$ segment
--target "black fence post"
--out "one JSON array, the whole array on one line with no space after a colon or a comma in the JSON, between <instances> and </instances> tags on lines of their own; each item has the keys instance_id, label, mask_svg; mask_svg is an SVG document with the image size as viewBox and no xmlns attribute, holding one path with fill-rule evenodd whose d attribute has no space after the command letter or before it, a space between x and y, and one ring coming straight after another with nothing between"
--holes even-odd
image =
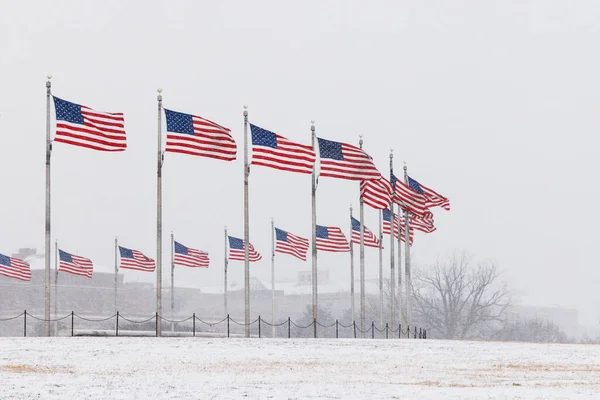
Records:
<instances>
[{"instance_id":1,"label":"black fence post","mask_svg":"<svg viewBox=\"0 0 600 400\"><path fill-rule=\"evenodd\" d=\"M292 318L288 317L288 338L291 338L291 319Z\"/></svg>"},{"instance_id":2,"label":"black fence post","mask_svg":"<svg viewBox=\"0 0 600 400\"><path fill-rule=\"evenodd\" d=\"M398 337L400 340L402 332L401 325L400 323L398 326Z\"/></svg>"},{"instance_id":3,"label":"black fence post","mask_svg":"<svg viewBox=\"0 0 600 400\"><path fill-rule=\"evenodd\" d=\"M340 337L339 336L339 326L338 328L339 323L337 319L336 320L336 338Z\"/></svg>"},{"instance_id":4,"label":"black fence post","mask_svg":"<svg viewBox=\"0 0 600 400\"><path fill-rule=\"evenodd\" d=\"M192 324L193 326L193 337L195 337L196 331L196 315L194 311L192 318L193 322Z\"/></svg>"},{"instance_id":5,"label":"black fence post","mask_svg":"<svg viewBox=\"0 0 600 400\"><path fill-rule=\"evenodd\" d=\"M417 337L417 328L415 325L414 330L414 339L418 338Z\"/></svg>"},{"instance_id":6,"label":"black fence post","mask_svg":"<svg viewBox=\"0 0 600 400\"><path fill-rule=\"evenodd\" d=\"M426 329L424 329L423 332L423 339L426 339L427 337L426 333Z\"/></svg>"},{"instance_id":7,"label":"black fence post","mask_svg":"<svg viewBox=\"0 0 600 400\"><path fill-rule=\"evenodd\" d=\"M410 339L410 327L411 326L407 325L407 338Z\"/></svg>"},{"instance_id":8,"label":"black fence post","mask_svg":"<svg viewBox=\"0 0 600 400\"><path fill-rule=\"evenodd\" d=\"M72 311L71 316L71 335L73 338L74 334L74 311Z\"/></svg>"},{"instance_id":9,"label":"black fence post","mask_svg":"<svg viewBox=\"0 0 600 400\"><path fill-rule=\"evenodd\" d=\"M28 311L24 310L24 337L28 336L27 335L27 312Z\"/></svg>"},{"instance_id":10,"label":"black fence post","mask_svg":"<svg viewBox=\"0 0 600 400\"><path fill-rule=\"evenodd\" d=\"M261 338L261 318L259 314L258 319L258 337Z\"/></svg>"},{"instance_id":11,"label":"black fence post","mask_svg":"<svg viewBox=\"0 0 600 400\"><path fill-rule=\"evenodd\" d=\"M230 335L230 316L231 315L227 314L227 336L229 339Z\"/></svg>"},{"instance_id":12,"label":"black fence post","mask_svg":"<svg viewBox=\"0 0 600 400\"><path fill-rule=\"evenodd\" d=\"M317 338L317 327L316 318L313 318L314 334L314 338Z\"/></svg>"},{"instance_id":13,"label":"black fence post","mask_svg":"<svg viewBox=\"0 0 600 400\"><path fill-rule=\"evenodd\" d=\"M422 337L422 328L419 328L419 333L418 338L421 339Z\"/></svg>"},{"instance_id":14,"label":"black fence post","mask_svg":"<svg viewBox=\"0 0 600 400\"><path fill-rule=\"evenodd\" d=\"M372 333L372 339L374 339L375 329L374 325L374 321L372 321L371 329Z\"/></svg>"},{"instance_id":15,"label":"black fence post","mask_svg":"<svg viewBox=\"0 0 600 400\"><path fill-rule=\"evenodd\" d=\"M357 322L353 321L353 333L355 340L356 338L356 323Z\"/></svg>"},{"instance_id":16,"label":"black fence post","mask_svg":"<svg viewBox=\"0 0 600 400\"><path fill-rule=\"evenodd\" d=\"M158 337L159 323L158 312L156 312L155 315L155 333L156 337Z\"/></svg>"},{"instance_id":17,"label":"black fence post","mask_svg":"<svg viewBox=\"0 0 600 400\"><path fill-rule=\"evenodd\" d=\"M390 338L389 337L389 326L387 322L386 323L386 339Z\"/></svg>"},{"instance_id":18,"label":"black fence post","mask_svg":"<svg viewBox=\"0 0 600 400\"><path fill-rule=\"evenodd\" d=\"M119 335L119 311L117 311L116 314L116 321L115 336L118 337Z\"/></svg>"}]
</instances>

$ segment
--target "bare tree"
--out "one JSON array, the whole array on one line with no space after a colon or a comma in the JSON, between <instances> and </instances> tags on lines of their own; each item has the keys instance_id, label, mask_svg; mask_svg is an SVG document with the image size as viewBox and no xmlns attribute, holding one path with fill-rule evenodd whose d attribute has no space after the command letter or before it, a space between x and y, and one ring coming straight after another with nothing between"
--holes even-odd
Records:
<instances>
[{"instance_id":1,"label":"bare tree","mask_svg":"<svg viewBox=\"0 0 600 400\"><path fill-rule=\"evenodd\" d=\"M506 310L510 302L510 294L505 284L499 281L499 274L495 265L483 262L472 267L472 258L464 253L453 253L447 260L439 261L429 269L414 271L412 285L414 303L413 308L414 318L422 324L430 328L430 333L434 333L436 337L452 339L479 338L489 338L502 327Z\"/></svg>"}]
</instances>

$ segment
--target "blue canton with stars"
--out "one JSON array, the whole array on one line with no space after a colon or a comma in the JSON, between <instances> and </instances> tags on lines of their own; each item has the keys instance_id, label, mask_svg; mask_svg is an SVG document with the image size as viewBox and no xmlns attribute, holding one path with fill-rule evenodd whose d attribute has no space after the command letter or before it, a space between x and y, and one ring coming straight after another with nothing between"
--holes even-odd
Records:
<instances>
[{"instance_id":1,"label":"blue canton with stars","mask_svg":"<svg viewBox=\"0 0 600 400\"><path fill-rule=\"evenodd\" d=\"M383 220L386 221L390 222L391 220L391 213L389 209L383 209L382 212L383 216Z\"/></svg>"},{"instance_id":2,"label":"blue canton with stars","mask_svg":"<svg viewBox=\"0 0 600 400\"><path fill-rule=\"evenodd\" d=\"M281 241L287 242L288 234L289 233L285 231L277 228L275 228L276 238L276 240Z\"/></svg>"},{"instance_id":3,"label":"blue canton with stars","mask_svg":"<svg viewBox=\"0 0 600 400\"><path fill-rule=\"evenodd\" d=\"M242 239L237 238L229 236L228 239L229 239L229 243L230 249L233 249L244 250L243 241Z\"/></svg>"},{"instance_id":4,"label":"blue canton with stars","mask_svg":"<svg viewBox=\"0 0 600 400\"><path fill-rule=\"evenodd\" d=\"M316 225L316 237L319 238L328 239L329 237L328 228L325 226Z\"/></svg>"},{"instance_id":5,"label":"blue canton with stars","mask_svg":"<svg viewBox=\"0 0 600 400\"><path fill-rule=\"evenodd\" d=\"M409 177L408 178L409 187L415 191L421 194L424 194L424 192L419 183L419 182Z\"/></svg>"},{"instance_id":6,"label":"blue canton with stars","mask_svg":"<svg viewBox=\"0 0 600 400\"><path fill-rule=\"evenodd\" d=\"M269 131L252 124L250 124L252 139L252 143L253 145L269 147L277 149L277 138L275 133Z\"/></svg>"},{"instance_id":7,"label":"blue canton with stars","mask_svg":"<svg viewBox=\"0 0 600 400\"><path fill-rule=\"evenodd\" d=\"M7 255L0 254L0 265L3 265L9 267L11 266L11 262L10 257L6 256Z\"/></svg>"},{"instance_id":8,"label":"blue canton with stars","mask_svg":"<svg viewBox=\"0 0 600 400\"><path fill-rule=\"evenodd\" d=\"M69 102L53 96L55 107L56 115L56 119L59 120L84 125L84 120L83 116L81 113L81 105Z\"/></svg>"},{"instance_id":9,"label":"blue canton with stars","mask_svg":"<svg viewBox=\"0 0 600 400\"><path fill-rule=\"evenodd\" d=\"M134 259L133 251L130 249L119 246L119 249L121 258L125 258Z\"/></svg>"},{"instance_id":10,"label":"blue canton with stars","mask_svg":"<svg viewBox=\"0 0 600 400\"><path fill-rule=\"evenodd\" d=\"M360 231L360 221L359 221L353 217L351 217L351 220L352 230L356 231Z\"/></svg>"},{"instance_id":11,"label":"blue canton with stars","mask_svg":"<svg viewBox=\"0 0 600 400\"><path fill-rule=\"evenodd\" d=\"M343 161L344 159L342 151L342 144L339 142L332 141L324 139L318 138L319 149L320 157L330 159L336 160Z\"/></svg>"},{"instance_id":12,"label":"blue canton with stars","mask_svg":"<svg viewBox=\"0 0 600 400\"><path fill-rule=\"evenodd\" d=\"M185 255L189 255L188 248L185 246L175 241L174 242L174 249L175 253Z\"/></svg>"},{"instance_id":13,"label":"blue canton with stars","mask_svg":"<svg viewBox=\"0 0 600 400\"><path fill-rule=\"evenodd\" d=\"M68 262L71 263L73 262L72 257L72 255L64 251L60 250L59 251L59 255L60 261Z\"/></svg>"},{"instance_id":14,"label":"blue canton with stars","mask_svg":"<svg viewBox=\"0 0 600 400\"><path fill-rule=\"evenodd\" d=\"M194 135L194 129L192 115L164 109L166 117L167 123L167 131L169 132L185 134Z\"/></svg>"}]
</instances>

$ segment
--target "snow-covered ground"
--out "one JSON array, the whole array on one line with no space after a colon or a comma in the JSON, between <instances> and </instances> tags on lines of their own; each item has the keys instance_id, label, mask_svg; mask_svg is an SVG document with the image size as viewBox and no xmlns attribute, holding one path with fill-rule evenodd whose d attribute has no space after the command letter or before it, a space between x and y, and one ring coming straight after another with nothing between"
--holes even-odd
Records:
<instances>
[{"instance_id":1,"label":"snow-covered ground","mask_svg":"<svg viewBox=\"0 0 600 400\"><path fill-rule=\"evenodd\" d=\"M0 399L226 399L230 398L271 399L310 399L430 398L600 398L600 345L540 344L419 340L329 340L166 338L136 338L110 337L96 338L70 337L66 338L0 338Z\"/></svg>"}]
</instances>

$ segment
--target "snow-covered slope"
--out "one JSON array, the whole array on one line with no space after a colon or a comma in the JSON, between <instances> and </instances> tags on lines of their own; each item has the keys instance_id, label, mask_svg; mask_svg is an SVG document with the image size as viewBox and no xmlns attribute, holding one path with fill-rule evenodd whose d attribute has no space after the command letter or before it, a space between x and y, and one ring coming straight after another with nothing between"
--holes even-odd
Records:
<instances>
[{"instance_id":1,"label":"snow-covered slope","mask_svg":"<svg viewBox=\"0 0 600 400\"><path fill-rule=\"evenodd\" d=\"M600 396L600 346L420 340L328 340L165 338L70 338L0 338L0 398L27 399L223 399L233 398L318 399L421 398L568 398Z\"/></svg>"}]
</instances>

